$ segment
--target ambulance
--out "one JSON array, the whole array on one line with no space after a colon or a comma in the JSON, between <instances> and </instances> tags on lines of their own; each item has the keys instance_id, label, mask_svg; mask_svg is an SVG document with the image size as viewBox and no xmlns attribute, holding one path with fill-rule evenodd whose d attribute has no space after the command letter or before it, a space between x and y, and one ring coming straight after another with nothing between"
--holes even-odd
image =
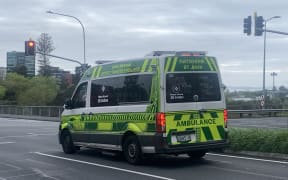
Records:
<instances>
[{"instance_id":1,"label":"ambulance","mask_svg":"<svg viewBox=\"0 0 288 180\"><path fill-rule=\"evenodd\" d=\"M208 151L225 148L228 144L227 133L227 113L224 94L224 90L218 65L215 57L207 56L205 51L154 51L143 58L109 62L89 68L84 74L76 88L71 99L65 103L59 128L59 141L65 154L71 154L82 148L93 148L108 151L118 151L122 153L127 161L132 164L139 164L145 154L187 154L192 158L202 158Z\"/></svg>"}]
</instances>

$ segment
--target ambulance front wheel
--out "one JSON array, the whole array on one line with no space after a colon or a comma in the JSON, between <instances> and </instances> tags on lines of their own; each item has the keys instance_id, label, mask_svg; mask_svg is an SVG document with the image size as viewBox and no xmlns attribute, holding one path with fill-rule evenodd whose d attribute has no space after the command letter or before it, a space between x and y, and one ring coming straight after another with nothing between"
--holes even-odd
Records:
<instances>
[{"instance_id":1,"label":"ambulance front wheel","mask_svg":"<svg viewBox=\"0 0 288 180\"><path fill-rule=\"evenodd\" d=\"M206 151L191 151L193 152L189 152L187 153L190 158L195 159L199 159L203 158L206 154Z\"/></svg>"},{"instance_id":2,"label":"ambulance front wheel","mask_svg":"<svg viewBox=\"0 0 288 180\"><path fill-rule=\"evenodd\" d=\"M62 148L64 153L68 154L72 154L76 152L76 148L75 147L70 133L66 130L65 132L64 130L61 136Z\"/></svg>"},{"instance_id":3,"label":"ambulance front wheel","mask_svg":"<svg viewBox=\"0 0 288 180\"><path fill-rule=\"evenodd\" d=\"M139 164L142 160L142 155L141 146L136 136L127 136L129 137L125 138L123 145L123 151L125 159L131 164Z\"/></svg>"}]
</instances>

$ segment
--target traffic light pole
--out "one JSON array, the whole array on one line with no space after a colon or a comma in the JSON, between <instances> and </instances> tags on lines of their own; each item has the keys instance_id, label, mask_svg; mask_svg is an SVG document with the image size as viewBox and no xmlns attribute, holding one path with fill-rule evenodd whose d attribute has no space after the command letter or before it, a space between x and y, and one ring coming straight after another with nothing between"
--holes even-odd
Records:
<instances>
[{"instance_id":1,"label":"traffic light pole","mask_svg":"<svg viewBox=\"0 0 288 180\"><path fill-rule=\"evenodd\" d=\"M58 56L44 53L37 51L36 52L36 53L48 56L56 58L61 59L72 62L77 63L82 66L83 64L79 61L72 59Z\"/></svg>"},{"instance_id":2,"label":"traffic light pole","mask_svg":"<svg viewBox=\"0 0 288 180\"><path fill-rule=\"evenodd\" d=\"M34 52L36 53L52 57L68 61L76 63L80 65L84 73L86 70L86 65L81 63L82 62L73 59L62 57L50 54L43 53L38 51Z\"/></svg>"},{"instance_id":3,"label":"traffic light pole","mask_svg":"<svg viewBox=\"0 0 288 180\"><path fill-rule=\"evenodd\" d=\"M265 75L266 67L265 69L266 65L266 29L267 21L264 21L264 46L263 61L263 90L262 88L264 99L264 101L266 104L265 100L266 102L266 97L265 82ZM265 109L265 104L262 106L263 109Z\"/></svg>"},{"instance_id":4,"label":"traffic light pole","mask_svg":"<svg viewBox=\"0 0 288 180\"><path fill-rule=\"evenodd\" d=\"M264 31L273 33L277 34L288 35L288 33L286 32L284 32L272 30L265 29L267 30Z\"/></svg>"}]
</instances>

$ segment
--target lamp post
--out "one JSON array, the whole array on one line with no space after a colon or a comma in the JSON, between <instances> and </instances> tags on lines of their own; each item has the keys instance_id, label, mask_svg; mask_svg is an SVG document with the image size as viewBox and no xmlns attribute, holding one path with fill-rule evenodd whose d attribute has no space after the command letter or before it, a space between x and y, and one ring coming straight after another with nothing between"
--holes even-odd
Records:
<instances>
[{"instance_id":1,"label":"lamp post","mask_svg":"<svg viewBox=\"0 0 288 180\"><path fill-rule=\"evenodd\" d=\"M276 72L272 72L270 75L272 76L273 80L273 93L276 89L275 84L275 78L278 74Z\"/></svg>"},{"instance_id":2,"label":"lamp post","mask_svg":"<svg viewBox=\"0 0 288 180\"><path fill-rule=\"evenodd\" d=\"M60 15L60 16L64 16L72 18L78 21L80 24L82 28L83 34L83 42L84 48L83 46L84 52L84 64L86 64L86 52L85 37L85 30L83 25L81 21L77 18L71 15L64 14L50 11L46 11L46 13Z\"/></svg>"},{"instance_id":3,"label":"lamp post","mask_svg":"<svg viewBox=\"0 0 288 180\"><path fill-rule=\"evenodd\" d=\"M264 21L264 49L263 64L263 90L264 100L266 97L265 82L265 76L266 60L266 32L267 22L268 22L273 19L278 18L280 18L280 16L274 16L265 20Z\"/></svg>"}]
</instances>

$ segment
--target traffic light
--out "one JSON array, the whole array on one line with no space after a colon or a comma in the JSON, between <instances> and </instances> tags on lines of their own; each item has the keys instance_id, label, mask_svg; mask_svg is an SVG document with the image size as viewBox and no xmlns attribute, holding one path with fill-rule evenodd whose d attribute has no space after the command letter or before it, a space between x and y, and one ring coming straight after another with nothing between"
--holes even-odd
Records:
<instances>
[{"instance_id":1,"label":"traffic light","mask_svg":"<svg viewBox=\"0 0 288 180\"><path fill-rule=\"evenodd\" d=\"M244 18L244 33L248 35L251 35L251 32L252 20L251 16L246 17L248 18Z\"/></svg>"},{"instance_id":2,"label":"traffic light","mask_svg":"<svg viewBox=\"0 0 288 180\"><path fill-rule=\"evenodd\" d=\"M28 56L35 56L35 48L36 44L35 41L31 40L27 41L25 41L25 55Z\"/></svg>"},{"instance_id":3,"label":"traffic light","mask_svg":"<svg viewBox=\"0 0 288 180\"><path fill-rule=\"evenodd\" d=\"M262 36L264 29L263 31L264 24L264 20L262 16L256 16L255 19L255 28L254 35L257 36Z\"/></svg>"}]
</instances>

